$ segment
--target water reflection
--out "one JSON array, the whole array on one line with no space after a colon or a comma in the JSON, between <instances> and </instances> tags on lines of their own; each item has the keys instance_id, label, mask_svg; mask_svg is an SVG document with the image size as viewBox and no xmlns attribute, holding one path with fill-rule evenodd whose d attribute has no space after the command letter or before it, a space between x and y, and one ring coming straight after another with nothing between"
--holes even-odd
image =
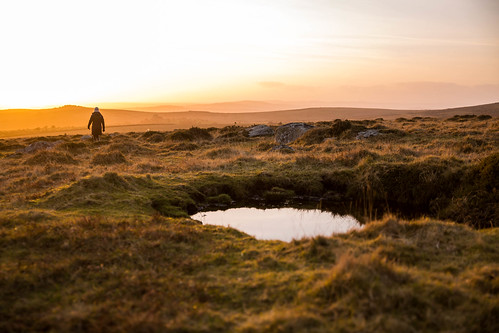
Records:
<instances>
[{"instance_id":1,"label":"water reflection","mask_svg":"<svg viewBox=\"0 0 499 333\"><path fill-rule=\"evenodd\" d=\"M190 217L193 219L198 220L205 224L228 226L240 230L261 240L280 240L289 242L293 239L299 239L303 237L311 237L320 235L327 236L339 233L344 233L352 229L362 227L360 223L352 216L342 216L318 210L302 210L291 208L278 208L268 209L246 208L236 208L220 211L200 212Z\"/></svg>"}]
</instances>

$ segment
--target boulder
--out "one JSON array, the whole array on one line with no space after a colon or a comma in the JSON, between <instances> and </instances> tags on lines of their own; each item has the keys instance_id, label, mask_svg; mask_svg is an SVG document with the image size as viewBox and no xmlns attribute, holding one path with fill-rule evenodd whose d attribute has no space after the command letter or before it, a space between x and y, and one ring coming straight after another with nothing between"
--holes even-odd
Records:
<instances>
[{"instance_id":1,"label":"boulder","mask_svg":"<svg viewBox=\"0 0 499 333\"><path fill-rule=\"evenodd\" d=\"M274 135L274 130L270 127L266 125L257 125L247 129L248 135L249 137L253 137L270 136Z\"/></svg>"},{"instance_id":2,"label":"boulder","mask_svg":"<svg viewBox=\"0 0 499 333\"><path fill-rule=\"evenodd\" d=\"M291 153L294 153L295 151L292 147L285 145L277 145L279 146L275 146L270 149L271 152Z\"/></svg>"},{"instance_id":3,"label":"boulder","mask_svg":"<svg viewBox=\"0 0 499 333\"><path fill-rule=\"evenodd\" d=\"M282 145L285 145L294 141L300 137L309 130L313 128L314 126L303 123L290 123L281 126L277 128L275 138L276 142Z\"/></svg>"},{"instance_id":4,"label":"boulder","mask_svg":"<svg viewBox=\"0 0 499 333\"><path fill-rule=\"evenodd\" d=\"M90 135L83 135L81 138L82 141L84 141L92 139L92 136Z\"/></svg>"},{"instance_id":5,"label":"boulder","mask_svg":"<svg viewBox=\"0 0 499 333\"><path fill-rule=\"evenodd\" d=\"M50 149L64 142L65 141L60 140L53 142L41 141L35 142L27 146L23 149L18 150L18 152L25 153L33 153L41 150L45 150Z\"/></svg>"},{"instance_id":6,"label":"boulder","mask_svg":"<svg viewBox=\"0 0 499 333\"><path fill-rule=\"evenodd\" d=\"M368 138L370 137L379 135L381 133L377 130L373 129L368 129L370 130L363 131L358 133L356 137L357 140L364 139L364 138Z\"/></svg>"}]
</instances>

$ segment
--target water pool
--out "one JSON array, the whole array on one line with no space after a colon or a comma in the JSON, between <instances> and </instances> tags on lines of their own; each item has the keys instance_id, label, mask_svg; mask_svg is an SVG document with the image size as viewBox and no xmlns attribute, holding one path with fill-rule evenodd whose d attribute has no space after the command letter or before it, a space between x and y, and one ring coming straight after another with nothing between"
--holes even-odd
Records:
<instances>
[{"instance_id":1,"label":"water pool","mask_svg":"<svg viewBox=\"0 0 499 333\"><path fill-rule=\"evenodd\" d=\"M353 229L359 229L363 227L355 218L349 215L342 216L328 212L317 210L310 210L290 208L274 208L268 209L246 208L233 208L233 209L214 211L200 212L190 217L205 224L215 225L231 227L251 235L260 240L280 240L288 242L294 239L300 239L304 237L325 236L329 236L333 234L345 233Z\"/></svg>"}]
</instances>

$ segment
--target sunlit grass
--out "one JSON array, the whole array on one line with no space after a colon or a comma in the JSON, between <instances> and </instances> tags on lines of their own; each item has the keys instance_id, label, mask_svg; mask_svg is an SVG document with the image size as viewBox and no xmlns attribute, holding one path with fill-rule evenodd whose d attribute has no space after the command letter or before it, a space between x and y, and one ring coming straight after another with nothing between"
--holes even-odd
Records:
<instances>
[{"instance_id":1,"label":"sunlit grass","mask_svg":"<svg viewBox=\"0 0 499 333\"><path fill-rule=\"evenodd\" d=\"M325 331L468 331L498 332L499 251L498 210L499 120L470 118L460 121L417 119L391 121L335 122L315 124L321 129L290 145L294 149L285 153L270 150L275 144L273 138L249 138L242 127L105 135L100 143L82 140L80 136L37 137L0 140L0 331L153 331L224 331L228 332ZM342 235L290 241L259 241L234 229L201 225L188 217L194 210L212 205L250 204L254 196L272 205L300 200L358 215L369 223L361 230ZM22 150L39 141L58 142L54 147L29 153ZM357 141L355 130L379 128L381 135Z\"/></svg>"}]
</instances>

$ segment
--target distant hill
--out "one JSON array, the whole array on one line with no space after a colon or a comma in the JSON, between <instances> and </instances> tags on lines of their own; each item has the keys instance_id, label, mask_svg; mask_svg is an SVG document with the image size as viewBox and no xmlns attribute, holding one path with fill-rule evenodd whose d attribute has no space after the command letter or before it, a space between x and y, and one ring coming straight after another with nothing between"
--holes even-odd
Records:
<instances>
[{"instance_id":1,"label":"distant hill","mask_svg":"<svg viewBox=\"0 0 499 333\"><path fill-rule=\"evenodd\" d=\"M227 113L258 112L290 109L289 104L275 102L253 101L236 101L234 102L227 102L204 104L193 104L171 105L162 105L154 106L136 107L126 108L130 110L162 112L183 111L193 111L191 110Z\"/></svg>"},{"instance_id":2,"label":"distant hill","mask_svg":"<svg viewBox=\"0 0 499 333\"><path fill-rule=\"evenodd\" d=\"M276 111L230 113L199 111L153 112L112 109L101 109L107 125L112 131L121 131L117 127L128 126L127 130L143 131L149 128L167 130L178 128L222 126L237 124L246 125L265 123L276 124L297 121L312 122L333 120L338 118L345 119L373 119L378 118L393 119L401 117L413 117L417 116L443 118L453 117L453 115L472 114L479 115L486 114L499 118L499 103L438 110L403 110L368 108L326 107ZM75 129L85 129L93 109L79 106L64 106L59 108L45 109L16 109L0 110L0 131L7 131L42 128L47 132L54 128ZM129 127L134 125L136 129Z\"/></svg>"}]
</instances>

